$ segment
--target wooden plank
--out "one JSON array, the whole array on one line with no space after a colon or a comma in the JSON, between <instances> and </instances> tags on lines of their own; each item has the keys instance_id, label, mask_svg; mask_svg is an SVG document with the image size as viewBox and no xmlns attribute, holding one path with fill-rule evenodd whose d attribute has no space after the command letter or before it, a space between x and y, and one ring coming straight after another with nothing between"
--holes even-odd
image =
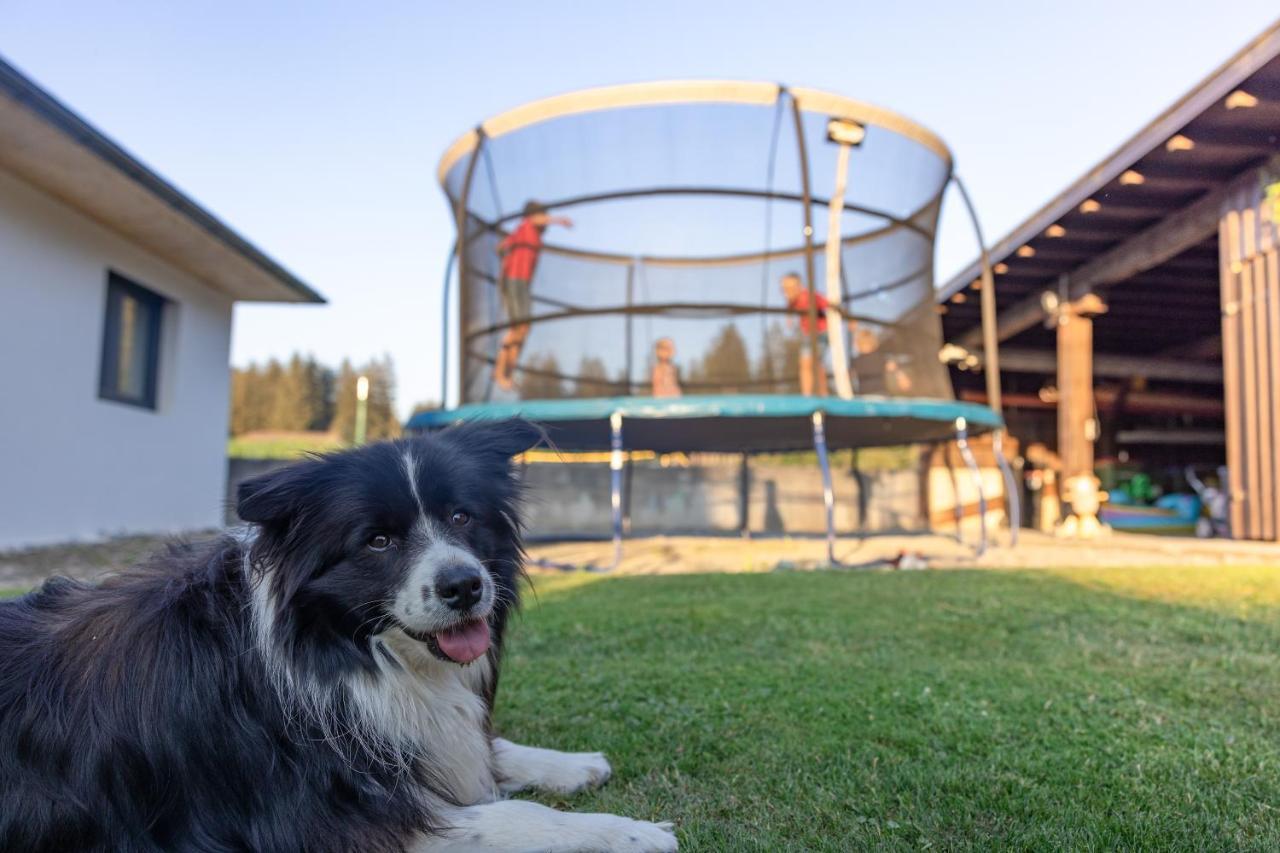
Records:
<instances>
[{"instance_id":1,"label":"wooden plank","mask_svg":"<svg viewBox=\"0 0 1280 853\"><path fill-rule=\"evenodd\" d=\"M1257 252L1257 237L1261 227L1256 208L1251 210L1255 226L1249 247L1253 250L1245 263L1251 266L1255 292L1254 315L1257 369L1257 387L1258 436L1257 451L1259 476L1258 483L1260 521L1259 537L1268 541L1274 541L1276 537L1274 513L1275 501L1273 470L1274 447L1273 436L1273 380L1270 351L1273 337L1270 333L1270 310L1266 284L1265 258Z\"/></svg>"},{"instance_id":2,"label":"wooden plank","mask_svg":"<svg viewBox=\"0 0 1280 853\"><path fill-rule=\"evenodd\" d=\"M1234 264L1239 270L1240 294L1240 315L1242 366L1242 388L1241 401L1243 405L1245 457L1244 464L1247 472L1244 483L1248 492L1247 504L1246 538L1257 539L1261 534L1260 478L1261 466L1258 442L1259 415L1258 408L1257 344L1255 332L1254 317L1256 305L1252 265L1248 262L1251 252L1256 224L1252 209L1244 208L1240 215L1240 245L1238 257Z\"/></svg>"},{"instance_id":3,"label":"wooden plank","mask_svg":"<svg viewBox=\"0 0 1280 853\"><path fill-rule=\"evenodd\" d=\"M1280 253L1269 240L1271 247L1262 257L1265 271L1269 314L1271 375L1272 379L1271 392L1271 453L1270 460L1273 494L1273 521L1276 537L1280 539L1280 395L1275 384L1280 380Z\"/></svg>"},{"instance_id":4,"label":"wooden plank","mask_svg":"<svg viewBox=\"0 0 1280 853\"><path fill-rule=\"evenodd\" d=\"M1226 427L1228 470L1230 494L1229 509L1231 531L1233 538L1245 538L1245 490L1243 459L1243 438L1240 393L1239 293L1237 276L1233 268L1239 253L1239 213L1228 209L1219 224L1224 382L1224 403Z\"/></svg>"}]
</instances>

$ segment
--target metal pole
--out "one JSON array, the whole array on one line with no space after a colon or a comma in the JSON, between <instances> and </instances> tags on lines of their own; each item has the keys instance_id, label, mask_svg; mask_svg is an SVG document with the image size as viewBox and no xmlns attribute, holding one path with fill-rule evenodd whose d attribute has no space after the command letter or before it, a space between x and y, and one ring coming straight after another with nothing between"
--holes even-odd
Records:
<instances>
[{"instance_id":1,"label":"metal pole","mask_svg":"<svg viewBox=\"0 0 1280 853\"><path fill-rule=\"evenodd\" d=\"M833 306L844 307L841 283L841 218L846 190L851 144L839 144L834 192L828 206L828 228L825 251L825 272L828 307L825 313L828 326L827 331L837 394L843 399L853 399L852 383L850 378L848 358L845 347L843 314Z\"/></svg>"},{"instance_id":2,"label":"metal pole","mask_svg":"<svg viewBox=\"0 0 1280 853\"><path fill-rule=\"evenodd\" d=\"M1003 445L1004 429L999 429L993 435L993 450L997 464L1001 471L1006 493L1006 509L1010 530L1010 547L1015 547L1017 543L1021 521L1021 491L1016 477L1003 452Z\"/></svg>"},{"instance_id":3,"label":"metal pole","mask_svg":"<svg viewBox=\"0 0 1280 853\"><path fill-rule=\"evenodd\" d=\"M459 357L458 372L459 404L466 402L466 379L468 343L466 333L468 306L468 293L467 244L468 202L476 165L486 140L486 135L482 127L477 127L475 131L477 138L477 142L469 160L454 211L457 236L457 261L459 288Z\"/></svg>"},{"instance_id":4,"label":"metal pole","mask_svg":"<svg viewBox=\"0 0 1280 853\"><path fill-rule=\"evenodd\" d=\"M627 266L626 283L625 343L625 353L624 358L626 381L620 392L625 395L631 395L633 387L633 319L634 289L635 267L634 260Z\"/></svg>"},{"instance_id":5,"label":"metal pole","mask_svg":"<svg viewBox=\"0 0 1280 853\"><path fill-rule=\"evenodd\" d=\"M978 496L979 510L979 525L980 535L978 548L976 554L980 557L984 554L987 548L987 535L986 522L987 504L980 470L968 441L966 418L958 417L955 422L956 440L961 456L974 479ZM956 498L958 503L960 498L957 490Z\"/></svg>"},{"instance_id":6,"label":"metal pole","mask_svg":"<svg viewBox=\"0 0 1280 853\"><path fill-rule=\"evenodd\" d=\"M611 478L611 499L614 554L613 564L610 568L618 567L622 557L623 536L622 487L623 457L623 417L621 412L615 411L610 417L611 439L611 454L610 458Z\"/></svg>"},{"instance_id":7,"label":"metal pole","mask_svg":"<svg viewBox=\"0 0 1280 853\"><path fill-rule=\"evenodd\" d=\"M367 413L369 389L369 380L367 376L362 375L357 378L356 389L356 405L353 443L357 446L363 445L366 441L367 431Z\"/></svg>"},{"instance_id":8,"label":"metal pole","mask_svg":"<svg viewBox=\"0 0 1280 853\"><path fill-rule=\"evenodd\" d=\"M442 327L441 346L441 381L440 402L441 408L448 408L448 366L449 328L450 324L449 311L452 275L454 264L461 247L459 239L455 245L447 261L443 286L442 312L441 323Z\"/></svg>"},{"instance_id":9,"label":"metal pole","mask_svg":"<svg viewBox=\"0 0 1280 853\"><path fill-rule=\"evenodd\" d=\"M953 174L951 178L959 191L971 219L979 245L981 266L981 306L983 341L983 356L988 406L1003 418L1003 412L998 347L999 343L996 299L994 289L994 281L989 254L976 211L968 192L959 176Z\"/></svg>"},{"instance_id":10,"label":"metal pole","mask_svg":"<svg viewBox=\"0 0 1280 853\"><path fill-rule=\"evenodd\" d=\"M744 538L750 538L750 480L749 453L743 452L740 457L739 478L738 486L739 490L739 533Z\"/></svg>"},{"instance_id":11,"label":"metal pole","mask_svg":"<svg viewBox=\"0 0 1280 853\"><path fill-rule=\"evenodd\" d=\"M812 416L814 442L823 482L823 494L825 513L828 562L834 566L837 562L835 555L834 496L828 451L825 435L824 414L820 411L815 411Z\"/></svg>"},{"instance_id":12,"label":"metal pole","mask_svg":"<svg viewBox=\"0 0 1280 853\"><path fill-rule=\"evenodd\" d=\"M813 236L810 175L803 125L802 114L795 96L791 96L792 110L797 139L799 164L801 173L805 247L805 258L808 299L807 319L808 327L807 337L812 363L813 392L817 394L822 386L818 372L824 369L818 356L817 343L817 310Z\"/></svg>"}]
</instances>

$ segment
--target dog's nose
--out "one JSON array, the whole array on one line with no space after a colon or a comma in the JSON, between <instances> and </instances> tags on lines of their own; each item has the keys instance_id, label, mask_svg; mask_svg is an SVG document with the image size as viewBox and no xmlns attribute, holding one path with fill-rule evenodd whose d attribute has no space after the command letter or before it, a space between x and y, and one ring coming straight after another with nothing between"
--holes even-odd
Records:
<instances>
[{"instance_id":1,"label":"dog's nose","mask_svg":"<svg viewBox=\"0 0 1280 853\"><path fill-rule=\"evenodd\" d=\"M442 571L436 579L434 587L437 597L452 609L463 611L469 609L481 599L483 592L483 583L481 575L477 569L469 567L452 567Z\"/></svg>"}]
</instances>

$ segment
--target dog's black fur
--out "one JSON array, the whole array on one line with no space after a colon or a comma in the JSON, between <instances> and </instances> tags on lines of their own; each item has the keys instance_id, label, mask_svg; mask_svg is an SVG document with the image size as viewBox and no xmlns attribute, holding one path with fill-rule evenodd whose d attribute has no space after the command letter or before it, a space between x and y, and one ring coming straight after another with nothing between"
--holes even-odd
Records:
<instances>
[{"instance_id":1,"label":"dog's black fur","mask_svg":"<svg viewBox=\"0 0 1280 853\"><path fill-rule=\"evenodd\" d=\"M480 690L491 708L504 626L516 599L521 559L519 488L510 471L510 457L534 445L542 435L532 424L516 421L456 428L437 435L382 444L303 462L248 482L239 489L238 511L257 533L231 534L197 545L176 545L140 567L93 585L57 577L0 610L0 849L25 851L118 850L301 851L400 850L418 834L439 828L438 805L452 800L432 774L431 751L361 731L343 681L357 672L378 678L380 653L395 663L377 638L393 618L382 604L405 576L409 547L376 554L365 547L373 530L403 537L423 512L486 566L499 592L491 616L490 677ZM325 722L299 712L290 686L304 683L332 693ZM270 585L272 648L265 649L253 599L255 583ZM405 450L415 462L418 496L403 488ZM447 525L463 511L471 517L464 527Z\"/></svg>"}]
</instances>

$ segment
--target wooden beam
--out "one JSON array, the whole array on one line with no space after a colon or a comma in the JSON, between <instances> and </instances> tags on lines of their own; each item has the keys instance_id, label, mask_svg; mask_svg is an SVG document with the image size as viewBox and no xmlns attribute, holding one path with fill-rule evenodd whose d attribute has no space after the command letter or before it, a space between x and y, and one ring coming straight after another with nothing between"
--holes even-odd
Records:
<instances>
[{"instance_id":1,"label":"wooden beam","mask_svg":"<svg viewBox=\"0 0 1280 853\"><path fill-rule=\"evenodd\" d=\"M1223 341L1221 333L1215 333L1186 345L1179 345L1163 351L1159 356L1166 357L1174 357L1182 359L1211 360L1221 361L1223 357ZM1214 369L1221 368L1217 364Z\"/></svg>"},{"instance_id":2,"label":"wooden beam","mask_svg":"<svg viewBox=\"0 0 1280 853\"><path fill-rule=\"evenodd\" d=\"M1280 136L1272 127L1234 127L1223 125L1206 125L1186 128L1186 133L1198 146L1202 144L1224 147L1230 147L1256 150L1260 152L1274 151L1280 144Z\"/></svg>"},{"instance_id":3,"label":"wooden beam","mask_svg":"<svg viewBox=\"0 0 1280 853\"><path fill-rule=\"evenodd\" d=\"M1263 169L1255 167L1242 174L1229 183L1206 194L1189 206L1178 211L1118 246L1069 273L1069 299L1076 299L1095 289L1109 286L1156 267L1216 234L1223 206L1240 188L1256 184ZM1045 316L1038 291L1001 313L997 323L998 338L1003 341L1043 321ZM955 342L967 349L975 349L981 341L981 328L971 328ZM1280 162L1277 156L1270 163Z\"/></svg>"},{"instance_id":4,"label":"wooden beam","mask_svg":"<svg viewBox=\"0 0 1280 853\"><path fill-rule=\"evenodd\" d=\"M1117 432L1117 443L1123 444L1198 445L1223 445L1226 436L1222 430L1201 430L1179 429L1172 430L1152 429L1131 429Z\"/></svg>"},{"instance_id":5,"label":"wooden beam","mask_svg":"<svg viewBox=\"0 0 1280 853\"><path fill-rule=\"evenodd\" d=\"M1124 379L1140 376L1150 379L1176 381L1199 384L1222 384L1223 376L1220 365L1193 362L1172 358L1141 357L1107 354L1095 354L1093 370L1095 376L1103 378ZM1057 357L1053 351L1018 348L1005 348L1000 351L1000 369L1008 372L1053 375L1057 372Z\"/></svg>"},{"instance_id":6,"label":"wooden beam","mask_svg":"<svg viewBox=\"0 0 1280 853\"><path fill-rule=\"evenodd\" d=\"M1224 406L1221 397L1206 398L1185 394L1129 391L1125 396L1125 412L1137 415L1178 415L1223 418ZM1051 399L1046 401L1036 394L1022 393L1006 393L1004 397L1006 408L1020 409L1053 410L1057 408L1057 402ZM1117 389L1097 388L1094 395L1099 410L1104 410L1114 406L1119 395ZM969 402L986 403L986 392L977 389L960 390L959 399Z\"/></svg>"}]
</instances>

